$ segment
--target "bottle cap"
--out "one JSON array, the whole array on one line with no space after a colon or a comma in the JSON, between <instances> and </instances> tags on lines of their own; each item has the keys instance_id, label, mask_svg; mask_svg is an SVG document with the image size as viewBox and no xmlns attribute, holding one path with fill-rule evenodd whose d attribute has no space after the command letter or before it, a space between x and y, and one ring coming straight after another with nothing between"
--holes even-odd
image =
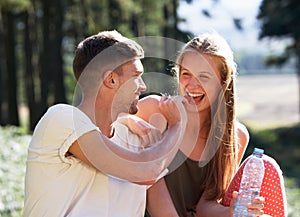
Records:
<instances>
[{"instance_id":1,"label":"bottle cap","mask_svg":"<svg viewBox=\"0 0 300 217\"><path fill-rule=\"evenodd\" d=\"M261 155L265 152L264 151L263 149L255 148L254 149L253 153L257 153L257 154Z\"/></svg>"}]
</instances>

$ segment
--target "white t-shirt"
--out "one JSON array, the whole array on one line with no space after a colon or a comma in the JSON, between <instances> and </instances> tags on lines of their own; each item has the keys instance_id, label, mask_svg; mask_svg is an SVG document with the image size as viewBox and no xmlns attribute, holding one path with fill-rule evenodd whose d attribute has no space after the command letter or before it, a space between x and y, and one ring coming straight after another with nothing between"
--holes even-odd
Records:
<instances>
[{"instance_id":1,"label":"white t-shirt","mask_svg":"<svg viewBox=\"0 0 300 217\"><path fill-rule=\"evenodd\" d=\"M106 175L86 165L78 159L72 156L66 156L67 151L74 141L84 134L93 130L99 130L86 115L74 106L60 104L51 107L42 118L36 127L30 144L28 149L28 153L25 184L25 201L23 213L24 217L113 217L135 217L144 216L147 186L138 185Z\"/></svg>"}]
</instances>

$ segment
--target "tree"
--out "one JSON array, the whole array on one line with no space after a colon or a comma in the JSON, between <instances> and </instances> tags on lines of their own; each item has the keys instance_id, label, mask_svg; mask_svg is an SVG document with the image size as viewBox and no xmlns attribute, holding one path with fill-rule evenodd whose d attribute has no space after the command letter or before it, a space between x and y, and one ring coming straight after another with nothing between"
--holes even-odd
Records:
<instances>
[{"instance_id":1,"label":"tree","mask_svg":"<svg viewBox=\"0 0 300 217\"><path fill-rule=\"evenodd\" d=\"M0 10L1 8L0 17L0 36L1 40L0 45L1 45L0 54L1 60L0 69L1 73L0 86L1 90L0 103L0 110L1 114L0 123L2 125L19 125L19 119L18 108L20 101L19 91L20 89L20 84L19 80L20 74L18 73L22 68L20 62L20 57L17 46L19 42L18 35L20 29L18 25L19 21L22 16L22 11L26 10L30 5L29 0L9 0L5 1L0 1Z\"/></svg>"},{"instance_id":2,"label":"tree","mask_svg":"<svg viewBox=\"0 0 300 217\"><path fill-rule=\"evenodd\" d=\"M281 65L287 62L291 57L296 57L297 65L297 73L299 85L299 99L300 97L300 27L300 2L297 0L263 0L263 2L261 3L257 19L261 21L261 30L259 36L260 39L267 38L291 39L291 43L286 47L285 51L281 55L275 56L270 56L267 60L267 64L272 64ZM299 103L299 113L300 111L300 101Z\"/></svg>"},{"instance_id":3,"label":"tree","mask_svg":"<svg viewBox=\"0 0 300 217\"><path fill-rule=\"evenodd\" d=\"M129 38L147 36L162 36L186 42L187 34L178 28L179 22L183 21L178 17L177 10L180 0L165 0L161 1L143 0L130 0L126 1L116 0L51 0L0 0L0 125L19 125L18 107L21 103L28 107L29 113L29 129L32 131L38 120L48 107L56 103L67 102L72 103L73 88L75 81L72 74L72 62L75 45L84 38L99 31L116 29ZM156 59L145 63L145 66L157 71L166 72L164 63ZM159 48L163 52L172 53L162 44ZM189 2L192 0L184 0Z\"/></svg>"},{"instance_id":4,"label":"tree","mask_svg":"<svg viewBox=\"0 0 300 217\"><path fill-rule=\"evenodd\" d=\"M2 120L5 125L8 124L19 126L18 104L17 103L17 83L16 52L14 44L16 40L15 22L17 14L13 11L9 10L2 10L3 23L6 28L4 31L4 44L5 60L6 72L2 78L3 78L2 84L4 88L5 92L3 92L4 96L3 95L4 102L6 106L3 108L7 117L1 117L5 119Z\"/></svg>"},{"instance_id":5,"label":"tree","mask_svg":"<svg viewBox=\"0 0 300 217\"><path fill-rule=\"evenodd\" d=\"M0 4L0 124L3 124L3 110L2 108L4 103L3 96L3 91L1 90L5 89L3 87L3 73L5 69L4 68L4 55L5 57L4 50L4 31L3 26L2 13L2 9Z\"/></svg>"},{"instance_id":6,"label":"tree","mask_svg":"<svg viewBox=\"0 0 300 217\"><path fill-rule=\"evenodd\" d=\"M63 17L63 10L62 1L58 0L53 1L41 0L43 12L42 24L43 42L41 56L41 64L42 62L41 71L41 111L43 114L50 104L61 102L66 102L65 91L63 77L64 73L63 69L62 50L62 45L63 35L62 31ZM53 99L51 102L50 100L51 95Z\"/></svg>"}]
</instances>

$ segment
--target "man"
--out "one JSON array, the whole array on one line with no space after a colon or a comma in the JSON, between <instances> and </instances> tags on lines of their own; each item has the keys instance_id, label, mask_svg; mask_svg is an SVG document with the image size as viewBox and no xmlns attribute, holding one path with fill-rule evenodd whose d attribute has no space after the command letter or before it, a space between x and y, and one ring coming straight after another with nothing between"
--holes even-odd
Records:
<instances>
[{"instance_id":1,"label":"man","mask_svg":"<svg viewBox=\"0 0 300 217\"><path fill-rule=\"evenodd\" d=\"M73 64L74 72L82 98L78 106L60 104L52 106L41 119L35 129L28 151L25 185L25 202L23 216L37 217L44 216L54 217L61 216L86 216L90 217L97 216L105 217L120 216L120 205L116 204L114 199L122 194L122 187L127 188L129 182L143 184L148 184L153 182L169 164L178 149L179 141L182 137L182 131L185 126L185 121L180 121L180 113L177 106L181 104L169 99L165 99L160 102L160 110L167 119L169 129L164 134L160 141L145 149L134 151L125 148L109 139L113 134L111 126L120 114L125 113L135 114L138 110L137 105L139 94L147 89L142 79L143 67L140 60L143 56L143 50L137 43L124 37L115 31L101 32L82 41L77 47ZM150 134L142 134L144 142L157 140L157 131L153 128ZM148 129L146 124L136 118L136 124ZM122 185L118 193L114 188L118 185ZM131 216L126 213L122 216ZM126 200L122 202L126 204Z\"/></svg>"}]
</instances>

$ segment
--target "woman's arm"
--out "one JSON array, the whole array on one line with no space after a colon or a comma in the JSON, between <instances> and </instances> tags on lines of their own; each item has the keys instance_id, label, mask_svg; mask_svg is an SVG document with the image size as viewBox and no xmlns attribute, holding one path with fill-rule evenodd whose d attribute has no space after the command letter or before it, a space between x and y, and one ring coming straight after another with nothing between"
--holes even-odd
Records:
<instances>
[{"instance_id":1,"label":"woman's arm","mask_svg":"<svg viewBox=\"0 0 300 217\"><path fill-rule=\"evenodd\" d=\"M222 216L223 217L233 217L236 200L238 196L238 192L234 191L232 194L232 199L229 207L226 207L222 205L216 201L209 201L205 199L205 192L202 196L199 201L197 205L196 210L197 217L218 217ZM264 215L263 212L263 205L265 201L263 197L256 197L252 202L251 204L248 204L248 211L257 216L266 217L271 217L268 215Z\"/></svg>"},{"instance_id":2,"label":"woman's arm","mask_svg":"<svg viewBox=\"0 0 300 217\"><path fill-rule=\"evenodd\" d=\"M238 122L236 122L237 126L238 145L238 163L239 165L243 157L249 142L249 133L247 129L242 123Z\"/></svg>"},{"instance_id":3,"label":"woman's arm","mask_svg":"<svg viewBox=\"0 0 300 217\"><path fill-rule=\"evenodd\" d=\"M219 216L226 217L232 217L233 215L233 210L232 205L234 208L234 204L233 203L230 207L226 207L220 204L216 201L209 201L205 199L205 192L204 192L199 201L197 205L196 210L197 217L221 217ZM233 196L236 198L236 192ZM232 203L236 201L232 200Z\"/></svg>"},{"instance_id":4,"label":"woman's arm","mask_svg":"<svg viewBox=\"0 0 300 217\"><path fill-rule=\"evenodd\" d=\"M178 215L171 198L166 185L165 182L164 178L162 178L147 190L147 210L151 217L177 217Z\"/></svg>"}]
</instances>

